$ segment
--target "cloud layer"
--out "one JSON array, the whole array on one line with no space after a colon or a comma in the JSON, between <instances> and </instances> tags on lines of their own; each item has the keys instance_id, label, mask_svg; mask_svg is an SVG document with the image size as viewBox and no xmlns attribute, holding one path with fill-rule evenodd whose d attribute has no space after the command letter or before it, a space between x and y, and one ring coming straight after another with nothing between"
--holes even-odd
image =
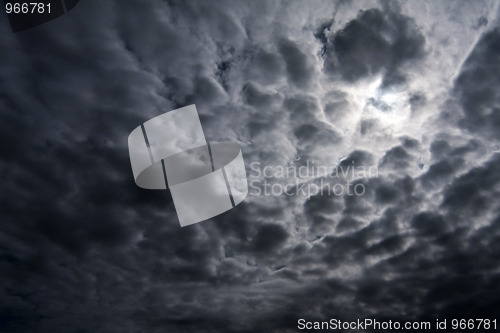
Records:
<instances>
[{"instance_id":1,"label":"cloud layer","mask_svg":"<svg viewBox=\"0 0 500 333\"><path fill-rule=\"evenodd\" d=\"M500 40L498 1L383 2L175 1L133 1L83 1L68 14L41 26L14 35L5 19L0 25L0 138L2 174L0 240L0 331L5 332L213 332L295 331L299 317L309 320L376 318L405 321L441 318L493 318L499 310L498 261L500 254L499 158L500 103L499 80ZM208 141L237 141L242 148L250 180L280 184L297 181L296 177L275 178L256 174L251 165L298 168L312 163L333 168L376 166L379 173L350 179L365 188L364 195L252 195L232 211L196 225L180 229L170 192L142 190L134 185L127 148L127 136L136 126L161 113L195 103ZM346 179L325 176L298 180L302 184L336 184Z\"/></svg>"}]
</instances>

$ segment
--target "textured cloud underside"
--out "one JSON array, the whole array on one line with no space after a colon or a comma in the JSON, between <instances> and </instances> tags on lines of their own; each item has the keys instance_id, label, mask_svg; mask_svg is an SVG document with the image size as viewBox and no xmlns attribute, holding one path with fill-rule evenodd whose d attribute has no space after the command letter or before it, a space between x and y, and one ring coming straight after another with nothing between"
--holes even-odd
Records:
<instances>
[{"instance_id":1,"label":"textured cloud underside","mask_svg":"<svg viewBox=\"0 0 500 333\"><path fill-rule=\"evenodd\" d=\"M500 164L500 31L498 27L498 1L330 2L87 1L57 20L18 34L11 33L6 24L0 25L0 135L2 179L0 245L0 330L7 332L159 332L282 331L296 327L297 318L315 319L373 317L405 320L431 317L486 318L498 313L500 221L499 214ZM265 166L300 166L309 161L328 166L377 165L379 175L355 180L367 188L364 196L252 196L229 212L201 224L180 229L169 193L142 190L134 186L127 149L127 135L139 124L163 112L196 103L207 140L235 140L241 145L249 176L252 161Z\"/></svg>"}]
</instances>

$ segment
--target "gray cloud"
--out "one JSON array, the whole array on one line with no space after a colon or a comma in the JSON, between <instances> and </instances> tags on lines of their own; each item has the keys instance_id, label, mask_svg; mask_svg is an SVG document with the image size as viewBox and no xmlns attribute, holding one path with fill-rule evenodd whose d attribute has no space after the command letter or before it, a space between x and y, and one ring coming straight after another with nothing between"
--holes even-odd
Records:
<instances>
[{"instance_id":1,"label":"gray cloud","mask_svg":"<svg viewBox=\"0 0 500 333\"><path fill-rule=\"evenodd\" d=\"M455 83L455 92L465 113L464 118L460 121L460 125L471 131L484 134L498 139L499 128L500 124L500 96L496 88L499 84L499 70L497 64L500 59L500 30L496 28L484 34L477 43L468 58L464 63L461 71Z\"/></svg>"},{"instance_id":2,"label":"gray cloud","mask_svg":"<svg viewBox=\"0 0 500 333\"><path fill-rule=\"evenodd\" d=\"M99 2L85 1L64 16L33 29L13 35L8 26L1 25L0 72L0 136L2 188L0 192L0 332L218 332L295 331L298 317L314 320L373 318L407 321L440 318L493 318L498 312L499 207L497 203L499 178L498 166L498 31L494 2L425 2L425 6L392 2L249 2L157 1ZM275 184L334 185L349 181L366 189L362 196L325 194L299 195L252 195L231 211L196 225L180 229L169 191L147 191L134 186L127 149L127 135L139 124L161 113L196 102L208 141L233 140L241 145L250 180L264 181L250 167L253 161L265 166L301 167L310 162L335 168L378 166L378 175L299 178L267 179Z\"/></svg>"},{"instance_id":3,"label":"gray cloud","mask_svg":"<svg viewBox=\"0 0 500 333\"><path fill-rule=\"evenodd\" d=\"M325 69L327 73L334 74L338 73L344 80L353 81L368 76L384 72L384 86L396 85L405 81L404 76L397 69L408 62L417 60L424 55L425 38L419 31L413 20L407 16L398 13L389 8L384 12L378 9L372 9L360 12L357 18L347 23L343 29L330 35L327 39L324 33L316 36L324 44L325 52Z\"/></svg>"}]
</instances>

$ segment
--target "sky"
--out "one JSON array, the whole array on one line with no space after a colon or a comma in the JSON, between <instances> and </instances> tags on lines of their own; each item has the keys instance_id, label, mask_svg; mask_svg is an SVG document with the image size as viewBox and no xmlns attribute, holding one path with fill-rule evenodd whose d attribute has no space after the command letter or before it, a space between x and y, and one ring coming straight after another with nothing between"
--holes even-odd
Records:
<instances>
[{"instance_id":1,"label":"sky","mask_svg":"<svg viewBox=\"0 0 500 333\"><path fill-rule=\"evenodd\" d=\"M299 318L309 321L376 319L398 321L475 318L494 318L500 311L500 43L500 1L202 1L84 0L59 19L13 34L6 14L0 14L0 332L296 332ZM249 196L232 210L203 222L181 228L170 192L141 189L134 183L126 139L133 129L157 115L195 103L208 142L238 142L244 158L249 184ZM264 193L262 185L342 185L348 180L364 192L359 195L331 193ZM330 170L374 168L376 173L334 177L321 175L282 175L271 173L282 168L294 170L313 164Z\"/></svg>"}]
</instances>

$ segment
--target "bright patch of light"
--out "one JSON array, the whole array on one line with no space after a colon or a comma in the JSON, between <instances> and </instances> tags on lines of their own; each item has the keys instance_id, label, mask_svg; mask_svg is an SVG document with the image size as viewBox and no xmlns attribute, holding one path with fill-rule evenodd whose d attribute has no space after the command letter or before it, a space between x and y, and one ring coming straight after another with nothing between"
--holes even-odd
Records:
<instances>
[{"instance_id":1,"label":"bright patch of light","mask_svg":"<svg viewBox=\"0 0 500 333\"><path fill-rule=\"evenodd\" d=\"M394 93L387 93L382 95L381 94L380 100L389 105L393 105L397 102L398 98L398 94Z\"/></svg>"},{"instance_id":2,"label":"bright patch of light","mask_svg":"<svg viewBox=\"0 0 500 333\"><path fill-rule=\"evenodd\" d=\"M374 80L362 82L356 86L351 88L350 92L357 109L361 111L359 119L374 119L383 127L390 129L391 131L398 132L404 128L408 123L410 116L410 107L408 101L409 97L406 90L400 90L393 88L385 88L382 84L382 77L380 76Z\"/></svg>"}]
</instances>

